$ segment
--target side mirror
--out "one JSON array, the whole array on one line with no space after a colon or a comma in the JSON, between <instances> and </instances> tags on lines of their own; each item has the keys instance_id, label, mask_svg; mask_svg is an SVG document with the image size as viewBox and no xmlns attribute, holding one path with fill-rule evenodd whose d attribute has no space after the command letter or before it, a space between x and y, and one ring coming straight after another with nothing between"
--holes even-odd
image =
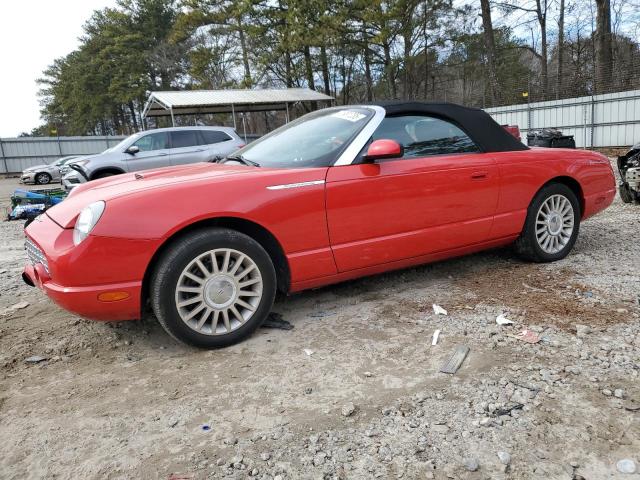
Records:
<instances>
[{"instance_id":1,"label":"side mirror","mask_svg":"<svg viewBox=\"0 0 640 480\"><path fill-rule=\"evenodd\" d=\"M137 146L134 145L129 147L124 151L129 154L134 155L140 151L138 146Z\"/></svg>"},{"instance_id":2,"label":"side mirror","mask_svg":"<svg viewBox=\"0 0 640 480\"><path fill-rule=\"evenodd\" d=\"M402 157L404 152L402 146L394 140L386 139L380 139L372 142L367 151L366 155L364 156L364 160L368 162L372 162L379 159L398 158Z\"/></svg>"}]
</instances>

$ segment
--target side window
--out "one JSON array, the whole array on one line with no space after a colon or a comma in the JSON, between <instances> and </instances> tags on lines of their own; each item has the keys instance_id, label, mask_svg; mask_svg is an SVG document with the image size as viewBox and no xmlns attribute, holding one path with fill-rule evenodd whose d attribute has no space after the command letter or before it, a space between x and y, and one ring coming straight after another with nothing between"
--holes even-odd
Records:
<instances>
[{"instance_id":1,"label":"side window","mask_svg":"<svg viewBox=\"0 0 640 480\"><path fill-rule=\"evenodd\" d=\"M177 131L171 131L171 144L172 148L179 148L190 147L195 146L199 144L197 133L197 131L193 130L181 130Z\"/></svg>"},{"instance_id":2,"label":"side window","mask_svg":"<svg viewBox=\"0 0 640 480\"><path fill-rule=\"evenodd\" d=\"M206 145L214 144L224 142L232 139L228 134L221 131L209 130L200 130L199 133L202 139L201 144Z\"/></svg>"},{"instance_id":3,"label":"side window","mask_svg":"<svg viewBox=\"0 0 640 480\"><path fill-rule=\"evenodd\" d=\"M135 142L132 146L137 146L141 152L147 151L151 151L160 150L168 148L168 136L166 132L159 132L143 136Z\"/></svg>"},{"instance_id":4,"label":"side window","mask_svg":"<svg viewBox=\"0 0 640 480\"><path fill-rule=\"evenodd\" d=\"M427 156L478 152L479 148L474 143L459 127L447 121L433 117L414 115L406 116L388 117L384 119L372 136L372 140L383 139L394 139L404 147L404 158L409 158Z\"/></svg>"}]
</instances>

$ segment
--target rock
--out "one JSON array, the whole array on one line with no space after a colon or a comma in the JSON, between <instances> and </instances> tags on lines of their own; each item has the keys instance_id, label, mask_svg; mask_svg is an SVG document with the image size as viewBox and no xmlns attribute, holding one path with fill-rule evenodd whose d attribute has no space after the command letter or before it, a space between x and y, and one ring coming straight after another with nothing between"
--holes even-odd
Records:
<instances>
[{"instance_id":1,"label":"rock","mask_svg":"<svg viewBox=\"0 0 640 480\"><path fill-rule=\"evenodd\" d=\"M355 405L351 402L349 402L343 406L341 411L343 416L348 417L352 416L355 413L356 409Z\"/></svg>"},{"instance_id":2,"label":"rock","mask_svg":"<svg viewBox=\"0 0 640 480\"><path fill-rule=\"evenodd\" d=\"M468 458L464 460L464 466L466 470L473 472L477 471L479 468L479 462L477 459L473 458Z\"/></svg>"},{"instance_id":3,"label":"rock","mask_svg":"<svg viewBox=\"0 0 640 480\"><path fill-rule=\"evenodd\" d=\"M225 460L221 458L220 458L216 461L216 465L218 466L222 466L226 464Z\"/></svg>"},{"instance_id":4,"label":"rock","mask_svg":"<svg viewBox=\"0 0 640 480\"><path fill-rule=\"evenodd\" d=\"M260 458L264 461L268 461L271 457L270 453L266 452L263 452L260 456Z\"/></svg>"},{"instance_id":5,"label":"rock","mask_svg":"<svg viewBox=\"0 0 640 480\"><path fill-rule=\"evenodd\" d=\"M373 376L373 374L371 372L367 371L363 373L364 376L368 378Z\"/></svg>"},{"instance_id":6,"label":"rock","mask_svg":"<svg viewBox=\"0 0 640 480\"><path fill-rule=\"evenodd\" d=\"M313 465L317 467L322 466L325 462L326 454L323 452L318 452L320 453L316 454L313 460Z\"/></svg>"},{"instance_id":7,"label":"rock","mask_svg":"<svg viewBox=\"0 0 640 480\"><path fill-rule=\"evenodd\" d=\"M507 452L503 451L499 451L498 450L497 455L500 461L503 465L509 465L511 461L511 455Z\"/></svg>"},{"instance_id":8,"label":"rock","mask_svg":"<svg viewBox=\"0 0 640 480\"><path fill-rule=\"evenodd\" d=\"M607 389L604 389L600 392L604 395L607 396L611 396L612 394L611 390Z\"/></svg>"},{"instance_id":9,"label":"rock","mask_svg":"<svg viewBox=\"0 0 640 480\"><path fill-rule=\"evenodd\" d=\"M616 398L623 399L625 395L625 393L623 389L615 389L614 391L614 395Z\"/></svg>"},{"instance_id":10,"label":"rock","mask_svg":"<svg viewBox=\"0 0 640 480\"><path fill-rule=\"evenodd\" d=\"M617 462L616 466L617 470L621 473L628 474L632 474L636 473L637 469L636 463L631 459L622 459Z\"/></svg>"},{"instance_id":11,"label":"rock","mask_svg":"<svg viewBox=\"0 0 640 480\"><path fill-rule=\"evenodd\" d=\"M312 387L309 387L305 388L305 394L309 395L309 393L310 395L313 391Z\"/></svg>"},{"instance_id":12,"label":"rock","mask_svg":"<svg viewBox=\"0 0 640 480\"><path fill-rule=\"evenodd\" d=\"M584 337L592 332L591 326L578 324L576 326L575 324L576 331L576 335L579 337Z\"/></svg>"},{"instance_id":13,"label":"rock","mask_svg":"<svg viewBox=\"0 0 640 480\"><path fill-rule=\"evenodd\" d=\"M25 359L24 362L28 364L36 364L48 360L46 359L48 358L36 355L35 356L31 356Z\"/></svg>"}]
</instances>

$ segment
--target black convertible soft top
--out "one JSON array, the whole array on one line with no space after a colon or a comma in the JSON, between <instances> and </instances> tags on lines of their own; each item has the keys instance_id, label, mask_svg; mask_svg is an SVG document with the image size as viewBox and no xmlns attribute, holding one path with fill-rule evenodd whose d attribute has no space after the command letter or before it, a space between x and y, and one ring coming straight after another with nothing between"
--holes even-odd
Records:
<instances>
[{"instance_id":1,"label":"black convertible soft top","mask_svg":"<svg viewBox=\"0 0 640 480\"><path fill-rule=\"evenodd\" d=\"M416 114L428 115L441 118L455 124L468 134L469 136L483 152L496 152L528 150L528 147L519 141L495 121L491 116L481 109L466 107L451 103L442 103L398 101L375 103L384 108L389 116Z\"/></svg>"}]
</instances>

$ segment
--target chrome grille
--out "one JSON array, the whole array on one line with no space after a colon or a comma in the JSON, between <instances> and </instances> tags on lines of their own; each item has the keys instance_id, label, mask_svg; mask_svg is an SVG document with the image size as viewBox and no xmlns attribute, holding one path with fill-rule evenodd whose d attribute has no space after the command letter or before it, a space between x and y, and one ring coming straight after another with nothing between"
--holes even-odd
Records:
<instances>
[{"instance_id":1,"label":"chrome grille","mask_svg":"<svg viewBox=\"0 0 640 480\"><path fill-rule=\"evenodd\" d=\"M49 273L49 269L47 260L44 254L40 248L28 238L26 238L25 243L25 249L29 260L34 266L38 263L42 264L46 272Z\"/></svg>"}]
</instances>

